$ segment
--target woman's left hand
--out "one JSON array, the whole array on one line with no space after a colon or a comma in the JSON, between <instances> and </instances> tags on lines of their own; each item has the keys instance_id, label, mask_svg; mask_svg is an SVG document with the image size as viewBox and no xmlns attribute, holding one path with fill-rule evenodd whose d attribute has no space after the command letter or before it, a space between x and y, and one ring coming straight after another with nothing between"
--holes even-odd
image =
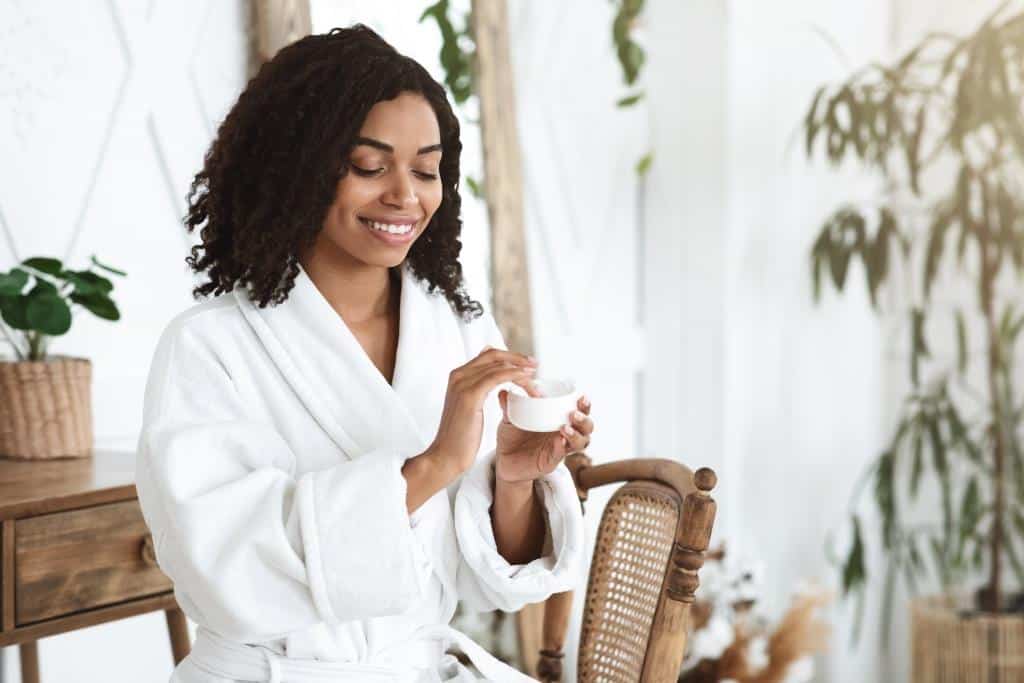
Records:
<instances>
[{"instance_id":1,"label":"woman's left hand","mask_svg":"<svg viewBox=\"0 0 1024 683\"><path fill-rule=\"evenodd\" d=\"M567 455L585 450L589 444L594 427L593 421L589 416L591 404L585 397L581 396L568 424L564 425L560 431L538 433L519 429L508 420L508 392L503 390L499 392L499 400L504 416L497 430L496 441L496 479L509 483L532 481L552 472Z\"/></svg>"}]
</instances>

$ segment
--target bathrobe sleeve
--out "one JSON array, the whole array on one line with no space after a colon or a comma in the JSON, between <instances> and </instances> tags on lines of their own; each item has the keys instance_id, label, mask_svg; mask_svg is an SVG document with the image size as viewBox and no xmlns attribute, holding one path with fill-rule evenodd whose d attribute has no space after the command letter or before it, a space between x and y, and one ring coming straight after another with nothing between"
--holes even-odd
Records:
<instances>
[{"instance_id":1,"label":"bathrobe sleeve","mask_svg":"<svg viewBox=\"0 0 1024 683\"><path fill-rule=\"evenodd\" d=\"M192 619L226 637L243 642L261 642L316 625L404 613L425 592L431 571L430 561L414 537L406 511L406 481L400 470L407 454L382 450L295 477L295 456L277 429L243 402L230 375L209 342L186 324L171 324L158 346L147 387L144 424L137 457L137 488L144 515L154 537L158 564L174 583L177 601Z\"/></svg>"},{"instance_id":2,"label":"bathrobe sleeve","mask_svg":"<svg viewBox=\"0 0 1024 683\"><path fill-rule=\"evenodd\" d=\"M547 528L543 556L526 564L511 565L497 550L490 513L493 496L496 427L503 419L496 391L485 402L484 437L480 453L474 465L462 478L455 500L454 513L460 560L457 576L459 597L468 608L477 611L517 611L527 604L542 601L552 594L575 588L583 570L583 524L581 507L571 475L563 462L550 474L536 481L533 489L542 496ZM472 357L485 345L505 349L504 341L491 315L487 313L473 323L484 334L469 342L479 347L470 349Z\"/></svg>"}]
</instances>

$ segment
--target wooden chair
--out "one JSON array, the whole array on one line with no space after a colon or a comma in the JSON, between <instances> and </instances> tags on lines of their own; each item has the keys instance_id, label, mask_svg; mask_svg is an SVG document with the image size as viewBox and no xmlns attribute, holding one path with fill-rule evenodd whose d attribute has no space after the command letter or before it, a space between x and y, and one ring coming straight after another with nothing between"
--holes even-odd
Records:
<instances>
[{"instance_id":1,"label":"wooden chair","mask_svg":"<svg viewBox=\"0 0 1024 683\"><path fill-rule=\"evenodd\" d=\"M566 463L573 475L582 505L591 489L608 484L624 482L608 501L599 524L585 599L577 667L578 682L627 683L676 683L686 645L686 623L712 529L717 505L709 494L716 483L716 474L705 467L694 473L680 463L662 459L631 459L593 466L586 454L568 456ZM562 680L563 649L572 603L572 592L553 595L544 604L542 647L536 669L539 680L549 683Z\"/></svg>"}]
</instances>

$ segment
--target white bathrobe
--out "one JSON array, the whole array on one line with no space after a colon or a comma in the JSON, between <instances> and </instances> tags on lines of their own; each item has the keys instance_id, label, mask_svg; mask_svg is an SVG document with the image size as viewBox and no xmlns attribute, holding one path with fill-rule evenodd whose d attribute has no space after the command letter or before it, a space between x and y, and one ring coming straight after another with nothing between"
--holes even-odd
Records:
<instances>
[{"instance_id":1,"label":"white bathrobe","mask_svg":"<svg viewBox=\"0 0 1024 683\"><path fill-rule=\"evenodd\" d=\"M137 456L137 488L144 516L154 538L158 565L173 581L177 603L200 628L191 655L177 667L171 680L187 683L238 681L408 681L479 680L444 650L462 649L487 681L531 680L498 662L448 624L460 599L470 610L513 610L574 586L582 566L582 516L570 475L563 464L536 484L545 507L551 553L524 565L511 565L497 552L490 519L495 431L501 415L495 391L486 400L483 444L472 469L408 515L403 461L424 451L437 432L450 371L476 356L487 345L505 347L491 315L463 323L440 292L432 294L403 265L398 348L393 386L382 376L342 320L303 270L285 304L260 309L239 289L191 308L170 323L156 349L146 390L143 428Z\"/></svg>"}]
</instances>

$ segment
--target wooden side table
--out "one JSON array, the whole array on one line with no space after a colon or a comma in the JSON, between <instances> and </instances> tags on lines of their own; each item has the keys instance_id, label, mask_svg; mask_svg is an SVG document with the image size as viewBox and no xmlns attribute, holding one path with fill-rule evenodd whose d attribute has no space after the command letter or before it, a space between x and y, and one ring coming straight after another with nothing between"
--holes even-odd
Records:
<instances>
[{"instance_id":1,"label":"wooden side table","mask_svg":"<svg viewBox=\"0 0 1024 683\"><path fill-rule=\"evenodd\" d=\"M0 646L19 645L23 683L39 683L37 639L157 610L165 610L174 664L178 664L191 650L186 619L174 600L171 581L157 568L151 535L143 520L134 483L135 460L133 452L100 451L91 458L32 461L0 459Z\"/></svg>"}]
</instances>

